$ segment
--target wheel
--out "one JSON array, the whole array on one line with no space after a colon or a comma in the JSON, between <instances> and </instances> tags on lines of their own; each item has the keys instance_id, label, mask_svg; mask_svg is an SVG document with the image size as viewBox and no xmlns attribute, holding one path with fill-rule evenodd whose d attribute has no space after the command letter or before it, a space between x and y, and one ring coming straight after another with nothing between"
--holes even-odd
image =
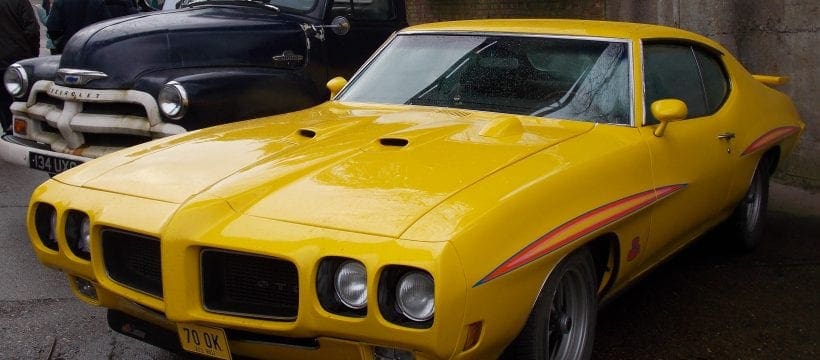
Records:
<instances>
[{"instance_id":1,"label":"wheel","mask_svg":"<svg viewBox=\"0 0 820 360\"><path fill-rule=\"evenodd\" d=\"M522 331L505 352L503 359L541 360L588 359L591 355L597 315L597 283L592 256L588 249L584 249L569 256L558 265L547 280Z\"/></svg>"},{"instance_id":2,"label":"wheel","mask_svg":"<svg viewBox=\"0 0 820 360\"><path fill-rule=\"evenodd\" d=\"M770 167L771 162L767 157L763 157L760 161L755 171L749 188L746 194L734 211L727 224L728 225L729 237L734 247L741 251L747 252L754 250L763 234L765 216L767 211Z\"/></svg>"}]
</instances>

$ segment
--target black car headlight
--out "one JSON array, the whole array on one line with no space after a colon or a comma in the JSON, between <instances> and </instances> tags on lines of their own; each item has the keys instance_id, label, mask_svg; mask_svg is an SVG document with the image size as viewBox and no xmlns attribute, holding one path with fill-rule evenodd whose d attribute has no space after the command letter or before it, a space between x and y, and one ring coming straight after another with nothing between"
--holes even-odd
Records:
<instances>
[{"instance_id":1,"label":"black car headlight","mask_svg":"<svg viewBox=\"0 0 820 360\"><path fill-rule=\"evenodd\" d=\"M73 254L83 259L88 260L90 259L90 249L91 227L89 217L84 213L75 210L71 210L67 214L65 226L65 234L68 244L71 249Z\"/></svg>"},{"instance_id":2,"label":"black car headlight","mask_svg":"<svg viewBox=\"0 0 820 360\"><path fill-rule=\"evenodd\" d=\"M435 310L434 297L434 286L432 277L424 272L418 271L409 271L400 278L396 287L396 292L397 304L402 314L412 321L423 322L432 318Z\"/></svg>"},{"instance_id":3,"label":"black car headlight","mask_svg":"<svg viewBox=\"0 0 820 360\"><path fill-rule=\"evenodd\" d=\"M21 65L15 63L9 66L4 73L3 80L6 91L14 97L17 98L24 96L27 91L29 86L27 73Z\"/></svg>"},{"instance_id":4,"label":"black car headlight","mask_svg":"<svg viewBox=\"0 0 820 360\"><path fill-rule=\"evenodd\" d=\"M183 117L189 105L189 100L184 87L178 81L171 81L166 83L160 91L157 99L160 110L166 117L172 120L177 120Z\"/></svg>"}]
</instances>

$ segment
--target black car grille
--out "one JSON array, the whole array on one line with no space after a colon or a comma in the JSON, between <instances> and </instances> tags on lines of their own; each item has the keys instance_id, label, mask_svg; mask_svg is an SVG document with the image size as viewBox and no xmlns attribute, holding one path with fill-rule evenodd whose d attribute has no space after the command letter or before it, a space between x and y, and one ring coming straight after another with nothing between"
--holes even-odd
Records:
<instances>
[{"instance_id":1,"label":"black car grille","mask_svg":"<svg viewBox=\"0 0 820 360\"><path fill-rule=\"evenodd\" d=\"M299 293L297 269L293 263L275 258L205 249L201 254L203 302L206 310L214 312L287 321L295 319L298 311L298 297Z\"/></svg>"},{"instance_id":2,"label":"black car grille","mask_svg":"<svg viewBox=\"0 0 820 360\"><path fill-rule=\"evenodd\" d=\"M160 244L158 239L122 231L105 228L102 232L102 244L105 267L111 279L125 286L160 298L163 296L161 275Z\"/></svg>"}]
</instances>

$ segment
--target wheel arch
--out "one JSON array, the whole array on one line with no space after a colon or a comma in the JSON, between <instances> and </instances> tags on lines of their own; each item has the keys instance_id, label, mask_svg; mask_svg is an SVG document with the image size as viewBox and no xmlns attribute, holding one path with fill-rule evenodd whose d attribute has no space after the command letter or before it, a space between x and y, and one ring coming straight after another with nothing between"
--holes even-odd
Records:
<instances>
[{"instance_id":1,"label":"wheel arch","mask_svg":"<svg viewBox=\"0 0 820 360\"><path fill-rule=\"evenodd\" d=\"M770 161L769 168L769 176L773 175L779 164L781 159L781 150L779 145L777 145L769 149L762 155L761 160L767 159Z\"/></svg>"},{"instance_id":2,"label":"wheel arch","mask_svg":"<svg viewBox=\"0 0 820 360\"><path fill-rule=\"evenodd\" d=\"M618 275L620 264L620 240L617 234L609 232L592 239L584 246L589 248L593 258L598 284L598 293L599 297L603 297L612 287Z\"/></svg>"}]
</instances>

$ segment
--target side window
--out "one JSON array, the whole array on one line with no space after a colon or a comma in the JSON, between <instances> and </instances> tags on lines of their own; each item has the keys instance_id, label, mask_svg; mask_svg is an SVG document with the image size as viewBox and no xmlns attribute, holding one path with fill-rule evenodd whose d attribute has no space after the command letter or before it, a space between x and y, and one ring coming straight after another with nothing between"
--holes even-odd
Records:
<instances>
[{"instance_id":1,"label":"side window","mask_svg":"<svg viewBox=\"0 0 820 360\"><path fill-rule=\"evenodd\" d=\"M698 65L691 47L687 45L669 44L646 44L644 48L644 71L646 124L657 124L658 122L651 113L650 106L654 101L667 98L674 98L684 101L688 108L688 118L699 117L707 114L707 106Z\"/></svg>"},{"instance_id":2,"label":"side window","mask_svg":"<svg viewBox=\"0 0 820 360\"><path fill-rule=\"evenodd\" d=\"M706 99L708 113L713 113L717 111L723 103L729 92L729 87L728 78L719 59L713 54L697 48L694 49L696 58L701 70L701 74L703 81Z\"/></svg>"},{"instance_id":3,"label":"side window","mask_svg":"<svg viewBox=\"0 0 820 360\"><path fill-rule=\"evenodd\" d=\"M351 19L367 21L380 21L391 20L395 18L395 14L393 4L393 0L334 0L332 10L333 15L346 15L350 14Z\"/></svg>"}]
</instances>

